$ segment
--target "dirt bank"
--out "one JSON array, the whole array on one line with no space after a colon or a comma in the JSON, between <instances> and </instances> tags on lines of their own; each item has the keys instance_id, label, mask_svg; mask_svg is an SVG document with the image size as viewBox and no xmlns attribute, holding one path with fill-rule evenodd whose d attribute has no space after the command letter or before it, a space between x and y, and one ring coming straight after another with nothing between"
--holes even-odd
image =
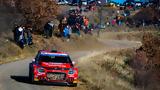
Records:
<instances>
[{"instance_id":1,"label":"dirt bank","mask_svg":"<svg viewBox=\"0 0 160 90\"><path fill-rule=\"evenodd\" d=\"M1 43L0 50L4 52L0 52L0 63L4 63L20 59L33 56L38 50L47 49L49 50L54 49L60 50L68 52L78 51L82 50L86 51L88 50L95 49L93 50L104 48L105 46L104 44L100 42L93 36L87 35L80 37L74 34L71 37L70 41L68 42L64 39L63 38L53 37L49 39L46 39L41 36L37 35L33 35L33 39L34 45L30 46L27 46L23 49L16 45L11 37L1 38L2 42Z\"/></svg>"},{"instance_id":2,"label":"dirt bank","mask_svg":"<svg viewBox=\"0 0 160 90\"><path fill-rule=\"evenodd\" d=\"M99 53L93 53L93 54L86 57L81 58L78 62L78 65L80 73L79 74L81 83L80 87L84 87L86 88L82 90L133 90L135 89L133 84L134 80L134 72L132 68L128 65L134 53L134 50L130 50L119 49L108 52L109 51L107 51Z\"/></svg>"},{"instance_id":3,"label":"dirt bank","mask_svg":"<svg viewBox=\"0 0 160 90\"><path fill-rule=\"evenodd\" d=\"M129 42L124 40L125 41L117 41L115 40L120 40L124 39L129 40L140 40L139 37L139 36L142 37L141 34L141 32L115 32L117 33L111 32L106 32L102 34L101 34L100 38L96 39L98 38L94 35L95 36L87 35L82 35L82 37L78 37L78 36L74 34L71 37L71 39L68 43L65 39L56 37L55 36L49 39L46 39L39 35L33 35L33 39L34 45L30 46L30 47L28 46L23 49L22 49L14 43L12 36L12 34L4 34L4 37L1 38L1 43L0 50L4 52L0 52L0 61L1 63L13 61L19 59L26 57L30 57L34 55L35 55L36 52L41 49L56 49L65 51L69 52L76 51L81 51L94 50L98 50L102 49L106 47L116 47L123 48L125 47L127 43L131 46L134 46L134 42L132 43ZM103 41L103 40L107 40L108 41ZM122 47L119 47L120 46ZM12 49L13 48L15 49ZM10 59L11 58L13 59Z\"/></svg>"},{"instance_id":4,"label":"dirt bank","mask_svg":"<svg viewBox=\"0 0 160 90\"><path fill-rule=\"evenodd\" d=\"M146 28L145 31L141 30L142 31L134 31L124 32L126 31L115 32L111 31L113 32L104 32L100 33L100 35L99 39L116 40L122 40L137 41L142 41L142 36L143 38L144 33L148 32L151 33L155 33L158 31L154 30L152 32L152 29Z\"/></svg>"}]
</instances>

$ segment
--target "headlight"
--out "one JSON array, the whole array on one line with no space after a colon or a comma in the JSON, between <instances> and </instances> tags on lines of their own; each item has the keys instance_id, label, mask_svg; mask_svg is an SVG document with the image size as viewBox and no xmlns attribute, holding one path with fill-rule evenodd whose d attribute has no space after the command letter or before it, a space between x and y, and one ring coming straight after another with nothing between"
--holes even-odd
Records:
<instances>
[{"instance_id":1,"label":"headlight","mask_svg":"<svg viewBox=\"0 0 160 90\"><path fill-rule=\"evenodd\" d=\"M70 68L68 74L74 74L75 71L71 68L71 70Z\"/></svg>"},{"instance_id":2,"label":"headlight","mask_svg":"<svg viewBox=\"0 0 160 90\"><path fill-rule=\"evenodd\" d=\"M45 72L44 68L40 67L39 69L38 67L38 72L41 72L39 73L44 72Z\"/></svg>"}]
</instances>

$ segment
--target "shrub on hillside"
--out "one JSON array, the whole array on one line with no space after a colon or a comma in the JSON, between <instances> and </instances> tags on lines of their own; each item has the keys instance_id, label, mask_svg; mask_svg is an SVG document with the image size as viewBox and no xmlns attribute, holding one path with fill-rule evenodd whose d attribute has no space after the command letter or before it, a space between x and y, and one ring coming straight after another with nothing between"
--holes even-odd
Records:
<instances>
[{"instance_id":1,"label":"shrub on hillside","mask_svg":"<svg viewBox=\"0 0 160 90\"><path fill-rule=\"evenodd\" d=\"M45 23L51 20L53 20L57 14L58 13L58 9L57 9L58 7L54 0L2 0L2 2L0 3L6 4L4 5L16 8L22 13L26 20L25 20L27 24L30 24L34 29L35 30L41 31Z\"/></svg>"},{"instance_id":2,"label":"shrub on hillside","mask_svg":"<svg viewBox=\"0 0 160 90\"><path fill-rule=\"evenodd\" d=\"M144 51L145 52L148 59L148 62L152 62L152 64L160 64L160 37L157 35L149 33L145 33L143 37L142 43L142 47Z\"/></svg>"},{"instance_id":3,"label":"shrub on hillside","mask_svg":"<svg viewBox=\"0 0 160 90\"><path fill-rule=\"evenodd\" d=\"M18 0L17 5L17 7L21 10L25 17L27 22L31 23L35 30L39 30L41 31L43 27L44 24L48 21L54 18L55 18L55 17L57 13L58 7L54 1L50 0L28 0L26 3L26 0Z\"/></svg>"},{"instance_id":4,"label":"shrub on hillside","mask_svg":"<svg viewBox=\"0 0 160 90\"><path fill-rule=\"evenodd\" d=\"M135 85L147 90L157 90L157 88L160 88L159 85L159 81L160 77L159 79L160 72L159 74L160 68L160 36L156 34L150 33L146 33L143 35L142 44L142 48L141 46L138 50L137 48L137 52L134 62L134 67L133 67L135 70ZM151 82L153 83L150 83Z\"/></svg>"}]
</instances>

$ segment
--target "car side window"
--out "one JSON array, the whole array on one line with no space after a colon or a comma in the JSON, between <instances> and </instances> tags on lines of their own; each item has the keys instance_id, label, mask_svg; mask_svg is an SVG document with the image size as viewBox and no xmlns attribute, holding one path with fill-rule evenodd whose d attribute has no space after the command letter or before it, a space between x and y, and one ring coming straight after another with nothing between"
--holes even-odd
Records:
<instances>
[{"instance_id":1,"label":"car side window","mask_svg":"<svg viewBox=\"0 0 160 90\"><path fill-rule=\"evenodd\" d=\"M38 58L39 60L40 53L38 53L35 58L35 62L38 63Z\"/></svg>"}]
</instances>

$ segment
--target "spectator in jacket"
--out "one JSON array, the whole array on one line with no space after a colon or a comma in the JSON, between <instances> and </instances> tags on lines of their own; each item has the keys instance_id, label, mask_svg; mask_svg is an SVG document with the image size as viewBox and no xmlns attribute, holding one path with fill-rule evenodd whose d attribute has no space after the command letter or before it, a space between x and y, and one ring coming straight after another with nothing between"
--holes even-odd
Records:
<instances>
[{"instance_id":1,"label":"spectator in jacket","mask_svg":"<svg viewBox=\"0 0 160 90\"><path fill-rule=\"evenodd\" d=\"M19 29L18 31L19 26L17 24L13 30L13 37L15 42L18 43L19 35Z\"/></svg>"},{"instance_id":2,"label":"spectator in jacket","mask_svg":"<svg viewBox=\"0 0 160 90\"><path fill-rule=\"evenodd\" d=\"M64 29L63 32L64 32L63 36L68 39L66 40L69 41L71 33L71 28L68 24Z\"/></svg>"},{"instance_id":3,"label":"spectator in jacket","mask_svg":"<svg viewBox=\"0 0 160 90\"><path fill-rule=\"evenodd\" d=\"M25 30L26 38L26 44L28 45L32 45L33 44L32 39L32 35L31 31L32 33L32 28L31 27L27 27Z\"/></svg>"},{"instance_id":4,"label":"spectator in jacket","mask_svg":"<svg viewBox=\"0 0 160 90\"><path fill-rule=\"evenodd\" d=\"M84 33L86 34L87 33L89 28L88 29L89 23L89 19L86 17L83 18L84 24Z\"/></svg>"},{"instance_id":5,"label":"spectator in jacket","mask_svg":"<svg viewBox=\"0 0 160 90\"><path fill-rule=\"evenodd\" d=\"M24 33L24 29L21 25L18 29L18 37L19 35L18 42L19 46L23 49L25 45L25 41L26 41Z\"/></svg>"},{"instance_id":6,"label":"spectator in jacket","mask_svg":"<svg viewBox=\"0 0 160 90\"><path fill-rule=\"evenodd\" d=\"M75 33L77 33L77 35L81 37L80 30L80 26L77 22L74 29Z\"/></svg>"},{"instance_id":7,"label":"spectator in jacket","mask_svg":"<svg viewBox=\"0 0 160 90\"><path fill-rule=\"evenodd\" d=\"M54 29L54 25L52 21L48 22L47 22L44 27L44 36L47 38L52 37L52 34Z\"/></svg>"},{"instance_id":8,"label":"spectator in jacket","mask_svg":"<svg viewBox=\"0 0 160 90\"><path fill-rule=\"evenodd\" d=\"M53 21L51 21L48 23L50 27L49 30L49 37L53 37L52 36L54 29L54 25Z\"/></svg>"}]
</instances>

